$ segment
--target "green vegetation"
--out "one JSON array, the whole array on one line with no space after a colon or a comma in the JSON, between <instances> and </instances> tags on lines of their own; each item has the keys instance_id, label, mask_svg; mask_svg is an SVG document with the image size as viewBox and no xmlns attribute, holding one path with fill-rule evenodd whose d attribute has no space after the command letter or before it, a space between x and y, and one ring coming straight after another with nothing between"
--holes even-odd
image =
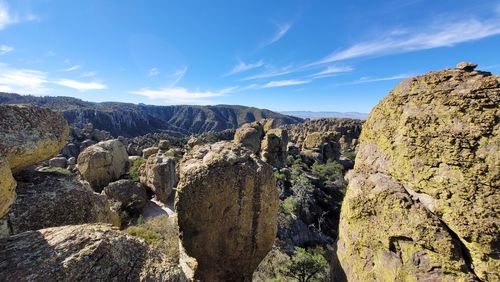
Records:
<instances>
[{"instance_id":1,"label":"green vegetation","mask_svg":"<svg viewBox=\"0 0 500 282\"><path fill-rule=\"evenodd\" d=\"M291 196L282 201L280 201L279 212L288 215L295 214L297 211L299 207L299 200L296 198L292 196Z\"/></svg>"},{"instance_id":2,"label":"green vegetation","mask_svg":"<svg viewBox=\"0 0 500 282\"><path fill-rule=\"evenodd\" d=\"M66 175L70 175L71 173L72 172L65 168L55 167L46 167L48 168L44 168L42 172L53 173L57 173Z\"/></svg>"},{"instance_id":3,"label":"green vegetation","mask_svg":"<svg viewBox=\"0 0 500 282\"><path fill-rule=\"evenodd\" d=\"M325 164L314 163L312 166L312 171L314 176L318 177L322 183L326 186L328 186L328 184L333 182L339 179L343 179L343 166L340 164L334 161L330 161Z\"/></svg>"},{"instance_id":4,"label":"green vegetation","mask_svg":"<svg viewBox=\"0 0 500 282\"><path fill-rule=\"evenodd\" d=\"M341 153L343 154L343 155L348 158L354 161L356 156L355 152L347 150Z\"/></svg>"},{"instance_id":5,"label":"green vegetation","mask_svg":"<svg viewBox=\"0 0 500 282\"><path fill-rule=\"evenodd\" d=\"M302 248L296 247L295 250L296 253L286 265L283 270L284 275L293 279L300 282L317 281L325 281L326 276L328 272L328 263L324 256L320 251L314 250L307 251Z\"/></svg>"},{"instance_id":6,"label":"green vegetation","mask_svg":"<svg viewBox=\"0 0 500 282\"><path fill-rule=\"evenodd\" d=\"M140 157L132 161L131 162L129 172L131 179L137 182L139 181L139 167L147 161L144 158Z\"/></svg>"},{"instance_id":7,"label":"green vegetation","mask_svg":"<svg viewBox=\"0 0 500 282\"><path fill-rule=\"evenodd\" d=\"M139 217L138 223L144 222L144 223L129 227L124 231L129 234L143 239L148 244L162 252L170 259L173 261L178 261L179 252L178 245L178 229L175 223L170 220L167 216L162 215L145 222L143 218L141 221Z\"/></svg>"},{"instance_id":8,"label":"green vegetation","mask_svg":"<svg viewBox=\"0 0 500 282\"><path fill-rule=\"evenodd\" d=\"M282 172L279 170L278 170L273 173L275 177L278 181L285 181L286 179L286 175Z\"/></svg>"}]
</instances>

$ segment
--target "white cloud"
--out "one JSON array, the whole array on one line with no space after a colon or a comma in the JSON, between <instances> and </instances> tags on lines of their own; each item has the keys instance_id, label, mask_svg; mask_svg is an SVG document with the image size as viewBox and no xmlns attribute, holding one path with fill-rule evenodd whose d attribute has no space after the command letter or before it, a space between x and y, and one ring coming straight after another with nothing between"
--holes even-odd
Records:
<instances>
[{"instance_id":1,"label":"white cloud","mask_svg":"<svg viewBox=\"0 0 500 282\"><path fill-rule=\"evenodd\" d=\"M373 78L367 77L363 77L358 80L350 82L335 84L332 86L341 86L354 85L368 83L384 81L400 80L415 76L414 75L414 74L403 73L405 74L401 74L385 77Z\"/></svg>"},{"instance_id":2,"label":"white cloud","mask_svg":"<svg viewBox=\"0 0 500 282\"><path fill-rule=\"evenodd\" d=\"M45 94L51 90L46 86L48 82L46 73L41 71L25 69L18 69L12 68L6 64L0 63L0 92L7 92L27 94Z\"/></svg>"},{"instance_id":3,"label":"white cloud","mask_svg":"<svg viewBox=\"0 0 500 282\"><path fill-rule=\"evenodd\" d=\"M171 83L171 85L172 87L176 85L179 81L180 82L187 72L188 68L187 64L186 66L183 67L179 69L172 74L172 76L174 79L173 83Z\"/></svg>"},{"instance_id":4,"label":"white cloud","mask_svg":"<svg viewBox=\"0 0 500 282\"><path fill-rule=\"evenodd\" d=\"M293 25L293 23L292 22L288 22L286 23L278 24L277 27L277 29L273 37L266 41L262 43L261 42L260 48L265 47L277 42L278 41L285 36L290 29Z\"/></svg>"},{"instance_id":5,"label":"white cloud","mask_svg":"<svg viewBox=\"0 0 500 282\"><path fill-rule=\"evenodd\" d=\"M248 80L252 80L280 76L292 73L300 69L298 68L294 68L294 66L293 65L289 65L284 67L276 69L272 69L262 72L262 73L247 77L242 79L244 81Z\"/></svg>"},{"instance_id":6,"label":"white cloud","mask_svg":"<svg viewBox=\"0 0 500 282\"><path fill-rule=\"evenodd\" d=\"M107 89L107 85L97 82L82 82L74 80L68 79L59 79L61 80L54 81L54 83L63 86L74 89L81 92L92 90L100 90Z\"/></svg>"},{"instance_id":7,"label":"white cloud","mask_svg":"<svg viewBox=\"0 0 500 282\"><path fill-rule=\"evenodd\" d=\"M52 57L56 55L56 53L54 51L50 50L46 52L45 55L45 56L50 57Z\"/></svg>"},{"instance_id":8,"label":"white cloud","mask_svg":"<svg viewBox=\"0 0 500 282\"><path fill-rule=\"evenodd\" d=\"M0 55L3 55L13 51L14 49L13 47L6 45L2 45L4 44L0 45Z\"/></svg>"},{"instance_id":9,"label":"white cloud","mask_svg":"<svg viewBox=\"0 0 500 282\"><path fill-rule=\"evenodd\" d=\"M225 76L228 76L246 71L257 68L262 67L264 64L265 63L261 60L257 62L253 63L248 63L248 64L241 60L239 60L239 63L232 68Z\"/></svg>"},{"instance_id":10,"label":"white cloud","mask_svg":"<svg viewBox=\"0 0 500 282\"><path fill-rule=\"evenodd\" d=\"M268 88L281 87L297 85L306 84L312 82L309 80L299 80L291 79L293 80L288 80L272 81L267 83L260 88Z\"/></svg>"},{"instance_id":11,"label":"white cloud","mask_svg":"<svg viewBox=\"0 0 500 282\"><path fill-rule=\"evenodd\" d=\"M426 28L424 31L416 31L412 33L397 33L391 32L387 35L375 40L359 43L339 52L335 52L324 58L309 65L316 65L345 60L359 57L391 54L422 50L443 47L449 47L461 43L476 40L495 35L500 34L500 20L481 21L474 19L464 20L464 21L435 24Z\"/></svg>"},{"instance_id":12,"label":"white cloud","mask_svg":"<svg viewBox=\"0 0 500 282\"><path fill-rule=\"evenodd\" d=\"M348 66L344 67L332 66L328 66L327 68L322 71L310 75L310 77L317 78L321 78L331 76L336 74L339 73L349 72L354 70L353 68Z\"/></svg>"},{"instance_id":13,"label":"white cloud","mask_svg":"<svg viewBox=\"0 0 500 282\"><path fill-rule=\"evenodd\" d=\"M168 87L164 88L156 89L144 88L130 93L134 94L144 96L150 99L157 100L161 100L169 104L207 104L211 103L210 98L223 96L232 92L235 90L235 87L227 88L216 92L208 91L203 91L197 90L191 91L185 88L181 87Z\"/></svg>"},{"instance_id":14,"label":"white cloud","mask_svg":"<svg viewBox=\"0 0 500 282\"><path fill-rule=\"evenodd\" d=\"M0 0L0 30L4 29L8 26L14 24L26 21L37 21L41 19L37 16L31 13L27 13L26 15L20 15L16 12L12 12L8 4L4 0Z\"/></svg>"},{"instance_id":15,"label":"white cloud","mask_svg":"<svg viewBox=\"0 0 500 282\"><path fill-rule=\"evenodd\" d=\"M80 69L82 67L79 65L74 65L68 68L60 70L63 72L70 72L75 71Z\"/></svg>"},{"instance_id":16,"label":"white cloud","mask_svg":"<svg viewBox=\"0 0 500 282\"><path fill-rule=\"evenodd\" d=\"M156 76L160 74L160 72L158 68L154 67L150 69L149 72L149 76Z\"/></svg>"},{"instance_id":17,"label":"white cloud","mask_svg":"<svg viewBox=\"0 0 500 282\"><path fill-rule=\"evenodd\" d=\"M81 75L81 77L92 77L96 76L96 72L94 71L88 71L90 72L86 72Z\"/></svg>"}]
</instances>

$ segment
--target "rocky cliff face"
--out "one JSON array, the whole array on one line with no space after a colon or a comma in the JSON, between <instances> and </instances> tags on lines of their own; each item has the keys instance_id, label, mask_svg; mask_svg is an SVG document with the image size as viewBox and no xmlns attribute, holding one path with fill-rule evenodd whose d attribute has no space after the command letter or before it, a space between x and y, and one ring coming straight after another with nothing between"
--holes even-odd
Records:
<instances>
[{"instance_id":1,"label":"rocky cliff face","mask_svg":"<svg viewBox=\"0 0 500 282\"><path fill-rule=\"evenodd\" d=\"M188 258L183 258L184 269L192 269L194 278L203 281L250 281L253 272L264 257L271 249L275 239L277 228L278 193L272 167L259 159L250 151L232 142L219 142L214 144L194 147L184 158L184 162L180 164L180 182L177 188L176 205L182 245L186 254L197 261L192 261Z\"/></svg>"},{"instance_id":2,"label":"rocky cliff face","mask_svg":"<svg viewBox=\"0 0 500 282\"><path fill-rule=\"evenodd\" d=\"M489 73L474 71L475 65L464 63L455 68L430 73L403 81L380 103L375 107L364 125L354 171L350 173L349 184L342 208L337 255L344 272L349 281L407 281L411 280L432 281L469 281L473 280L498 281L500 244L498 234L500 155L500 77Z\"/></svg>"},{"instance_id":3,"label":"rocky cliff face","mask_svg":"<svg viewBox=\"0 0 500 282\"><path fill-rule=\"evenodd\" d=\"M172 265L162 254L135 238L112 228L108 225L71 225L26 232L6 238L0 240L0 280L5 281L185 281L182 274L176 265Z\"/></svg>"},{"instance_id":4,"label":"rocky cliff face","mask_svg":"<svg viewBox=\"0 0 500 282\"><path fill-rule=\"evenodd\" d=\"M6 105L0 105L0 177L0 194L2 197L0 200L0 218L4 215L13 201L15 196L14 188L15 184L11 174L19 171L27 167L50 158L57 154L64 146L68 137L69 129L67 122L63 119L61 115L51 110L30 106Z\"/></svg>"},{"instance_id":5,"label":"rocky cliff face","mask_svg":"<svg viewBox=\"0 0 500 282\"><path fill-rule=\"evenodd\" d=\"M301 122L302 119L284 115L267 110L241 106L226 105L206 106L159 106L139 105L123 103L92 103L69 97L46 97L24 96L14 94L0 93L0 104L24 103L47 107L62 112L71 125L82 128L88 123L92 123L96 129L109 131L114 136L134 137L165 130L173 135L184 136L192 134L198 134L211 131L221 131L227 129L235 129L245 123L268 118L274 118L280 125Z\"/></svg>"}]
</instances>

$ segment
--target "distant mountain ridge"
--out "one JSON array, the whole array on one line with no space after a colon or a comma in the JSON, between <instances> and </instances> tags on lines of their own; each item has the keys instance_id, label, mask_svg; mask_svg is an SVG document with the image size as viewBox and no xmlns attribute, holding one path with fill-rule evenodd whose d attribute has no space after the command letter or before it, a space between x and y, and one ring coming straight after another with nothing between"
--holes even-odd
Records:
<instances>
[{"instance_id":1,"label":"distant mountain ridge","mask_svg":"<svg viewBox=\"0 0 500 282\"><path fill-rule=\"evenodd\" d=\"M311 111L282 111L279 113L286 115L298 117L303 118L317 119L322 118L346 118L366 120L369 114L365 113L355 112L337 112L321 111L317 112Z\"/></svg>"},{"instance_id":2,"label":"distant mountain ridge","mask_svg":"<svg viewBox=\"0 0 500 282\"><path fill-rule=\"evenodd\" d=\"M43 97L4 93L0 93L0 104L31 104L48 108L62 112L67 121L72 125L80 127L90 122L98 129L109 131L114 136L133 137L156 132L166 132L181 136L196 134L212 131L221 131L227 129L235 129L245 123L266 118L273 118L281 125L303 122L301 118L289 116L263 109L234 105L196 106L187 105L161 106L114 102L93 103L70 97L53 97L49 96Z\"/></svg>"}]
</instances>

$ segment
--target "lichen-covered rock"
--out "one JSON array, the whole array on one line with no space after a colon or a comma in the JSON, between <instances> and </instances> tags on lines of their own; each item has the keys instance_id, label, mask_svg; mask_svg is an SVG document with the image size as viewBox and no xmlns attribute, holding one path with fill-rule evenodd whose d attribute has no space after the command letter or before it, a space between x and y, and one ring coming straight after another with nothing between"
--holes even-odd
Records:
<instances>
[{"instance_id":1,"label":"lichen-covered rock","mask_svg":"<svg viewBox=\"0 0 500 282\"><path fill-rule=\"evenodd\" d=\"M229 142L220 142L210 145L196 146L184 157L185 161L180 164L180 181L177 188L176 205L182 245L187 255L196 259L196 262L189 265L194 268L194 279L205 281L242 281L250 279L254 270L272 247L277 230L278 191L271 166L260 160L255 154L239 145Z\"/></svg>"},{"instance_id":2,"label":"lichen-covered rock","mask_svg":"<svg viewBox=\"0 0 500 282\"><path fill-rule=\"evenodd\" d=\"M141 165L139 171L141 183L153 191L159 201L160 201L166 204L171 193L177 182L176 166L177 162L175 157L167 157L164 153L160 152L149 156L145 164Z\"/></svg>"},{"instance_id":3,"label":"lichen-covered rock","mask_svg":"<svg viewBox=\"0 0 500 282\"><path fill-rule=\"evenodd\" d=\"M279 128L274 128L267 131L261 143L261 159L274 167L278 168L282 168L286 166L287 158L287 154L288 136L287 131Z\"/></svg>"},{"instance_id":4,"label":"lichen-covered rock","mask_svg":"<svg viewBox=\"0 0 500 282\"><path fill-rule=\"evenodd\" d=\"M109 184L104 188L102 193L106 195L110 199L119 202L122 209L128 209L141 210L145 206L148 199L147 194L144 188L140 184L135 182L131 180L122 179Z\"/></svg>"},{"instance_id":5,"label":"lichen-covered rock","mask_svg":"<svg viewBox=\"0 0 500 282\"><path fill-rule=\"evenodd\" d=\"M86 188L79 182L75 180L73 176L56 173L50 173L25 170L15 175L18 184L17 187L17 197L10 210L0 221L0 225L5 227L0 229L0 237L3 237L31 230L36 230L44 228L75 224L92 223L110 223L120 227L120 220L117 214L110 210L110 206L105 196L94 193L90 188Z\"/></svg>"},{"instance_id":6,"label":"lichen-covered rock","mask_svg":"<svg viewBox=\"0 0 500 282\"><path fill-rule=\"evenodd\" d=\"M151 147L144 149L142 152L142 157L146 159L150 157L150 156L155 154L158 153L159 149L158 147Z\"/></svg>"},{"instance_id":7,"label":"lichen-covered rock","mask_svg":"<svg viewBox=\"0 0 500 282\"><path fill-rule=\"evenodd\" d=\"M474 71L472 65L459 65L457 69L438 71L403 81L380 103L373 110L363 128L354 170L349 176L350 182L342 207L337 256L349 281L406 281L410 280L429 281L470 281L478 279L486 281L499 281L500 255L498 226L500 174L500 122L500 77L489 73Z\"/></svg>"},{"instance_id":8,"label":"lichen-covered rock","mask_svg":"<svg viewBox=\"0 0 500 282\"><path fill-rule=\"evenodd\" d=\"M0 218L7 212L14 201L16 197L16 183L12 175L10 167L7 160L4 158L0 157Z\"/></svg>"},{"instance_id":9,"label":"lichen-covered rock","mask_svg":"<svg viewBox=\"0 0 500 282\"><path fill-rule=\"evenodd\" d=\"M49 166L51 167L66 168L68 163L68 160L64 157L56 157L49 160Z\"/></svg>"},{"instance_id":10,"label":"lichen-covered rock","mask_svg":"<svg viewBox=\"0 0 500 282\"><path fill-rule=\"evenodd\" d=\"M19 105L0 105L0 218L7 212L10 205L15 200L15 182L11 174L19 171L27 167L55 156L64 146L69 134L69 128L67 123L60 114L48 109L33 106Z\"/></svg>"},{"instance_id":11,"label":"lichen-covered rock","mask_svg":"<svg viewBox=\"0 0 500 282\"><path fill-rule=\"evenodd\" d=\"M128 162L128 155L125 147L119 140L112 140L104 141L88 147L82 151L78 157L77 164L77 168L82 176L91 186L96 192L101 192L103 187L113 181L118 179L127 172Z\"/></svg>"},{"instance_id":12,"label":"lichen-covered rock","mask_svg":"<svg viewBox=\"0 0 500 282\"><path fill-rule=\"evenodd\" d=\"M234 141L236 144L240 144L244 147L255 153L259 152L261 147L261 141L264 135L264 131L263 126L260 122L255 122L249 123L243 125L235 131Z\"/></svg>"},{"instance_id":13,"label":"lichen-covered rock","mask_svg":"<svg viewBox=\"0 0 500 282\"><path fill-rule=\"evenodd\" d=\"M0 156L4 156L8 160L11 170L14 173L34 164L51 158L59 153L66 143L69 133L69 128L67 123L62 116L63 115L45 108L23 105L0 105Z\"/></svg>"},{"instance_id":14,"label":"lichen-covered rock","mask_svg":"<svg viewBox=\"0 0 500 282\"><path fill-rule=\"evenodd\" d=\"M95 225L87 224L58 227L26 232L6 238L0 239L0 281L7 281L186 281L180 269L171 263L164 255L153 249L138 239L117 230L108 225Z\"/></svg>"}]
</instances>

